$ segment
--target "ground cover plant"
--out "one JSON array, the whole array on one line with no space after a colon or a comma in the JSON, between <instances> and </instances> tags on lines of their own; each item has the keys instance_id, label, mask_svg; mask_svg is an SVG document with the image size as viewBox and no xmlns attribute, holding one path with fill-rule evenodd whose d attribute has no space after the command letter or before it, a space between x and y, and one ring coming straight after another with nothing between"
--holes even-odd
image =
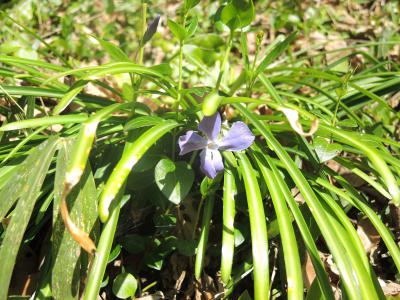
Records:
<instances>
[{"instance_id":1,"label":"ground cover plant","mask_svg":"<svg viewBox=\"0 0 400 300\"><path fill-rule=\"evenodd\" d=\"M400 228L399 91L399 7L397 1L312 2L231 0L218 2L191 0L177 2L105 1L10 1L1 5L0 86L0 244L0 299L128 299L388 299L399 294L400 249L398 244Z\"/></svg>"}]
</instances>

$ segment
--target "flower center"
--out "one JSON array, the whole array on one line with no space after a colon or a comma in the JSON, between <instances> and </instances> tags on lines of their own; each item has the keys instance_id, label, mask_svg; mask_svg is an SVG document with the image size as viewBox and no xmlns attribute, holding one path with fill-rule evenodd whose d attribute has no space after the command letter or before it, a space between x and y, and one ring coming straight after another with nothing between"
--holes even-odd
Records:
<instances>
[{"instance_id":1,"label":"flower center","mask_svg":"<svg viewBox=\"0 0 400 300\"><path fill-rule=\"evenodd\" d=\"M217 143L213 142L209 142L207 146L209 149L214 150L218 150L219 147Z\"/></svg>"}]
</instances>

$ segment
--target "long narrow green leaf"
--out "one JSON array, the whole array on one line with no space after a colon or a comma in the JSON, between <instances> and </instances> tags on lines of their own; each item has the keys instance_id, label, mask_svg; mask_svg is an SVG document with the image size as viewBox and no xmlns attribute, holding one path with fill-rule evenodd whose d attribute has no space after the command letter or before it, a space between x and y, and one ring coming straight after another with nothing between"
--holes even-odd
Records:
<instances>
[{"instance_id":1,"label":"long narrow green leaf","mask_svg":"<svg viewBox=\"0 0 400 300\"><path fill-rule=\"evenodd\" d=\"M287 203L293 215L297 225L301 233L303 239L308 251L316 273L318 283L320 287L321 292L325 299L331 300L335 299L330 284L328 276L324 268L324 265L320 257L319 252L315 244L313 237L301 212L289 188L285 183L281 174L276 166L270 158L269 165L273 171L272 175L276 177L275 178L281 190L285 197ZM262 154L261 152L257 152L257 154Z\"/></svg>"},{"instance_id":2,"label":"long narrow green leaf","mask_svg":"<svg viewBox=\"0 0 400 300\"><path fill-rule=\"evenodd\" d=\"M61 99L53 111L53 114L56 115L60 114L71 102L77 95L81 92L88 82L89 81L82 80L78 80L70 89Z\"/></svg>"},{"instance_id":3,"label":"long narrow green leaf","mask_svg":"<svg viewBox=\"0 0 400 300\"><path fill-rule=\"evenodd\" d=\"M66 229L60 214L60 202L63 191L67 165L71 157L73 142L65 140L60 143L60 149L58 155L55 180L53 214L52 249L52 278L51 282L52 294L55 299L79 299L79 294L81 263L81 249ZM87 167L83 180L82 180L73 193L69 195L67 202L70 207L70 216L80 228L84 228L85 231L91 232L97 217L97 212L96 189L93 176Z\"/></svg>"},{"instance_id":4,"label":"long narrow green leaf","mask_svg":"<svg viewBox=\"0 0 400 300\"><path fill-rule=\"evenodd\" d=\"M235 177L230 168L226 165L224 173L223 201L223 222L222 235L221 258L221 279L224 284L227 285L230 279L232 268L235 243L234 239L234 235L235 201L236 190Z\"/></svg>"},{"instance_id":5,"label":"long narrow green leaf","mask_svg":"<svg viewBox=\"0 0 400 300\"><path fill-rule=\"evenodd\" d=\"M74 114L76 115L71 115L53 116L24 120L6 124L0 127L0 131L7 131L18 130L22 129L39 127L44 126L49 126L57 124L63 124L80 123L85 121L89 117L85 114Z\"/></svg>"},{"instance_id":6,"label":"long narrow green leaf","mask_svg":"<svg viewBox=\"0 0 400 300\"><path fill-rule=\"evenodd\" d=\"M0 249L0 264L2 267L2 272L0 272L0 299L7 299L8 290L18 252L26 229L43 182L46 175L56 149L58 138L56 137L52 137L37 147L37 151L42 154L29 166L35 171L34 175L29 177L26 182L21 188L22 191L10 222L6 230L5 236Z\"/></svg>"},{"instance_id":7,"label":"long narrow green leaf","mask_svg":"<svg viewBox=\"0 0 400 300\"><path fill-rule=\"evenodd\" d=\"M201 229L201 233L198 245L197 246L195 265L195 278L200 281L204 262L205 254L207 246L211 220L215 199L215 192L209 194L205 200L205 202L202 220Z\"/></svg>"},{"instance_id":8,"label":"long narrow green leaf","mask_svg":"<svg viewBox=\"0 0 400 300\"><path fill-rule=\"evenodd\" d=\"M254 268L254 298L257 300L269 299L269 272L268 249L268 240L266 220L260 190L255 171L246 155L241 153L238 153L239 162L245 187L248 205L250 224L252 243L253 264Z\"/></svg>"},{"instance_id":9,"label":"long narrow green leaf","mask_svg":"<svg viewBox=\"0 0 400 300\"><path fill-rule=\"evenodd\" d=\"M264 71L268 65L282 54L287 48L294 39L295 39L297 32L292 32L288 37L278 44L275 47L271 52L266 55L266 56L258 66L254 75L253 78L257 78L260 73L264 72Z\"/></svg>"},{"instance_id":10,"label":"long narrow green leaf","mask_svg":"<svg viewBox=\"0 0 400 300\"><path fill-rule=\"evenodd\" d=\"M109 213L109 206L115 197L125 181L128 175L133 167L148 149L151 145L169 131L178 126L179 124L171 120L165 120L148 130L142 135L130 146L126 148L126 150L110 176L105 186L99 202L99 213L100 219L103 223L108 219Z\"/></svg>"},{"instance_id":11,"label":"long narrow green leaf","mask_svg":"<svg viewBox=\"0 0 400 300\"><path fill-rule=\"evenodd\" d=\"M239 110L241 114L248 118L264 137L269 146L278 156L298 187L311 210L318 225L334 257L340 271L347 292L351 299L359 299L360 295L358 289L358 283L352 271L342 245L338 242L338 238L336 234L332 229L333 227L327 218L323 208L310 186L297 166L265 125L258 120L252 113L239 104L232 105Z\"/></svg>"},{"instance_id":12,"label":"long narrow green leaf","mask_svg":"<svg viewBox=\"0 0 400 300\"><path fill-rule=\"evenodd\" d=\"M178 126L179 124L173 121L165 121L148 130L133 142L128 140L125 146L124 152L120 160L107 181L102 193L99 204L99 215L106 213L106 218L102 218L105 223L98 245L92 268L89 274L88 280L83 299L88 300L97 299L101 284L107 264L113 241L120 210L120 205L119 200L125 189L125 181L129 173L150 147L154 144L164 135L169 131ZM111 200L109 195L114 195ZM105 200L110 202L104 203Z\"/></svg>"},{"instance_id":13,"label":"long narrow green leaf","mask_svg":"<svg viewBox=\"0 0 400 300\"><path fill-rule=\"evenodd\" d=\"M42 150L46 142L44 144L40 145L32 150L26 159L20 165L16 167L18 169L14 172L13 172L0 191L0 220L4 219L9 211L13 206L20 196L22 195L24 186L26 187L31 179L36 175L37 171L36 169L32 167L38 163L43 155Z\"/></svg>"},{"instance_id":14,"label":"long narrow green leaf","mask_svg":"<svg viewBox=\"0 0 400 300\"><path fill-rule=\"evenodd\" d=\"M382 177L392 198L393 203L398 207L400 204L400 189L398 184L393 174L390 169L382 158L380 153L372 146L369 145L357 136L357 135L325 125L320 125L321 128L331 133L335 136L340 138L346 143L359 149L364 152L374 166L376 170Z\"/></svg>"},{"instance_id":15,"label":"long narrow green leaf","mask_svg":"<svg viewBox=\"0 0 400 300\"><path fill-rule=\"evenodd\" d=\"M336 174L332 171L330 171L331 175L345 188L346 188L346 192L345 192L334 186L327 181L320 178L316 179L316 182L327 189L333 192L343 199L347 201L366 215L377 230L380 235L385 243L392 257L397 268L400 273L400 250L388 228L384 224L382 221L374 211L374 210L367 205L361 195L341 176Z\"/></svg>"},{"instance_id":16,"label":"long narrow green leaf","mask_svg":"<svg viewBox=\"0 0 400 300\"><path fill-rule=\"evenodd\" d=\"M303 299L303 283L300 259L296 239L290 218L289 210L286 205L285 197L280 188L276 178L277 174L273 174L273 171L263 164L259 158L255 156L259 168L263 176L269 190L276 214L278 222L282 245L287 279L287 299ZM268 162L268 157L265 157Z\"/></svg>"},{"instance_id":17,"label":"long narrow green leaf","mask_svg":"<svg viewBox=\"0 0 400 300\"><path fill-rule=\"evenodd\" d=\"M378 283L376 287L374 287L374 281L377 282L376 276L373 272L372 268L369 264L364 248L358 235L352 224L344 211L332 198L329 194L318 190L318 193L325 202L332 209L332 214L326 214L331 218L331 222L335 224L335 230L339 231L339 237L342 241L342 243L347 249L347 253L349 253L349 258L352 263L352 267L357 274L360 281L360 289L366 298L370 297L376 299L384 299L382 290ZM337 218L333 218L334 215Z\"/></svg>"},{"instance_id":18,"label":"long narrow green leaf","mask_svg":"<svg viewBox=\"0 0 400 300\"><path fill-rule=\"evenodd\" d=\"M13 96L32 96L43 97L62 98L66 92L64 90L52 89L48 89L29 86L2 86L2 89L0 89L0 95L3 95L5 92ZM94 104L98 106L107 106L113 103L109 100L101 97L90 95L79 94L76 97L80 104L82 103L89 104Z\"/></svg>"}]
</instances>

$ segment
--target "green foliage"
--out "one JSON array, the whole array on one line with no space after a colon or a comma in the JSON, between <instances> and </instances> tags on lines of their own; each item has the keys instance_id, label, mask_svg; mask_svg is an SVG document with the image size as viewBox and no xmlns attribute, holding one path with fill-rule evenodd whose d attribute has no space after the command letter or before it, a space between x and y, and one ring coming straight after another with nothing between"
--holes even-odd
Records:
<instances>
[{"instance_id":1,"label":"green foliage","mask_svg":"<svg viewBox=\"0 0 400 300\"><path fill-rule=\"evenodd\" d=\"M126 299L134 296L137 288L137 281L134 277L134 276L128 273L120 273L115 279L113 283L113 292L118 298L122 299Z\"/></svg>"},{"instance_id":2,"label":"green foliage","mask_svg":"<svg viewBox=\"0 0 400 300\"><path fill-rule=\"evenodd\" d=\"M398 74L399 68L395 46L399 38L396 22L400 20L395 1L390 1L372 13L367 0L348 3L369 13L349 15L344 5L331 3L315 8L307 4L290 1L208 1L186 0L177 5L131 1L104 1L104 7L99 9L88 0L79 0L67 5L55 0L45 2L29 0L2 3L0 59L0 221L0 300L23 292L14 285L35 280L30 288L38 298L96 300L99 294L123 299L161 292L179 298L177 287L191 298L212 286L209 281L220 271L223 288L217 296L235 299L334 299L338 292L344 299L383 299L387 296L379 283L397 280L400 269L400 251L397 241L400 190ZM245 122L256 138L255 143L243 152L222 152L224 168L214 179L205 177L199 162L199 150L180 157L178 138L189 131L196 131L202 117L222 114L222 136L237 121ZM34 252L34 267L21 275L24 249ZM367 247L361 233L368 228L377 241L372 250ZM382 32L373 29L362 32L363 18L370 13L370 18ZM303 280L303 272L311 269L316 274L311 283ZM63 200L75 228L66 222ZM90 251L90 243L97 248L94 256Z\"/></svg>"},{"instance_id":3,"label":"green foliage","mask_svg":"<svg viewBox=\"0 0 400 300\"><path fill-rule=\"evenodd\" d=\"M161 159L155 167L155 174L154 172L155 181L158 187L168 200L175 204L179 204L187 195L191 188L194 180L194 174L190 166L184 162L174 162L168 159Z\"/></svg>"}]
</instances>

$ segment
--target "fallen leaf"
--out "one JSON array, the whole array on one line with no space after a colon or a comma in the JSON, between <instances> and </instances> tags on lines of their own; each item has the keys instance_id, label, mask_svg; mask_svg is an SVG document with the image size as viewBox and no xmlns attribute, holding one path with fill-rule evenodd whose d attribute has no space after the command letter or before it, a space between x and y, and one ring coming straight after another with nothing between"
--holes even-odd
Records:
<instances>
[{"instance_id":1,"label":"fallen leaf","mask_svg":"<svg viewBox=\"0 0 400 300\"><path fill-rule=\"evenodd\" d=\"M304 132L302 126L299 121L299 115L298 111L292 109L286 108L279 108L279 110L283 112L288 120L292 128L299 134L306 137L312 135L317 131L318 127L318 120L317 118L313 120L311 127L309 132L307 133Z\"/></svg>"},{"instance_id":2,"label":"fallen leaf","mask_svg":"<svg viewBox=\"0 0 400 300\"><path fill-rule=\"evenodd\" d=\"M76 225L72 220L70 217L68 210L67 204L65 200L65 196L64 196L61 201L60 205L61 215L65 225L67 229L70 233L74 240L80 244L83 249L87 252L92 255L96 252L96 247L94 243L89 236L89 234L85 232L78 227Z\"/></svg>"},{"instance_id":3,"label":"fallen leaf","mask_svg":"<svg viewBox=\"0 0 400 300\"><path fill-rule=\"evenodd\" d=\"M373 253L378 247L381 238L379 234L373 225L368 218L363 218L357 222L357 232L367 254L371 254L372 255Z\"/></svg>"}]
</instances>

